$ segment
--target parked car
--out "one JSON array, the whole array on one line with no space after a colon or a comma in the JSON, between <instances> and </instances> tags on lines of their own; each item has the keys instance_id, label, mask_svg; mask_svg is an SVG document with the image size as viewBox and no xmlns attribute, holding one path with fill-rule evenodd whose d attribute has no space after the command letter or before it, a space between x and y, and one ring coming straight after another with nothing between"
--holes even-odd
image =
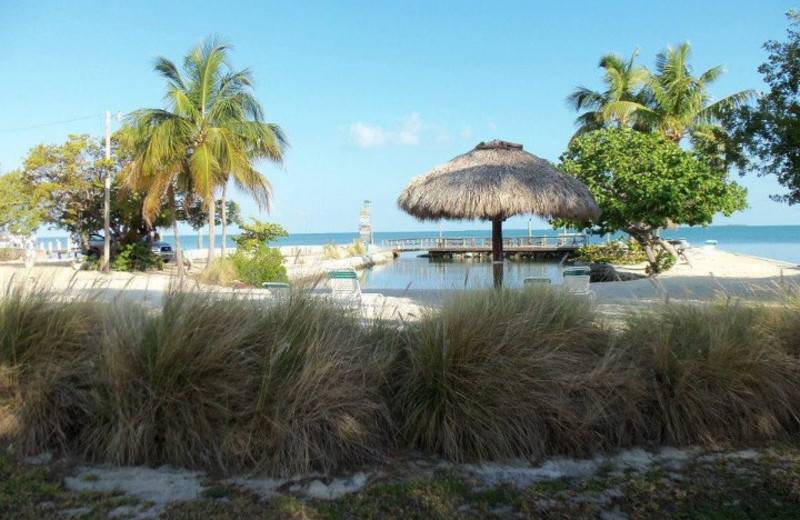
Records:
<instances>
[{"instance_id":1,"label":"parked car","mask_svg":"<svg viewBox=\"0 0 800 520\"><path fill-rule=\"evenodd\" d=\"M87 247L81 251L89 258L98 259L102 257L104 245L104 236L97 234L91 234L87 241ZM161 260L168 263L173 261L175 254L172 247L169 243L161 241L153 241L151 250L155 255L159 256ZM117 247L118 243L117 239L112 238L111 243L112 252ZM142 241L147 243L147 236Z\"/></svg>"}]
</instances>

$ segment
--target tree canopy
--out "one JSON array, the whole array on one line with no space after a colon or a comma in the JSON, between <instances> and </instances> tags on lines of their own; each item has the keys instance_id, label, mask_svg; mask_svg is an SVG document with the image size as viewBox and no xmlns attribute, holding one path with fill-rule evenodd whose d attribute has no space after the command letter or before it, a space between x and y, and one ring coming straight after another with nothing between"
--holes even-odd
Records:
<instances>
[{"instance_id":1,"label":"tree canopy","mask_svg":"<svg viewBox=\"0 0 800 520\"><path fill-rule=\"evenodd\" d=\"M103 180L106 164L104 149L99 140L91 138L87 135L70 135L64 143L37 146L31 149L24 161L21 177L31 203L39 212L41 223L57 227L79 235L85 239L89 234L103 230ZM112 184L111 233L114 238L126 242L136 242L149 231L141 213L143 197L139 192L122 193L120 182L116 178ZM119 172L125 164L124 154L117 153L117 143L115 138L112 142L113 152L110 167L112 172ZM164 215L157 214L154 225L165 225Z\"/></svg>"},{"instance_id":2,"label":"tree canopy","mask_svg":"<svg viewBox=\"0 0 800 520\"><path fill-rule=\"evenodd\" d=\"M800 14L795 9L786 13L790 23L786 42L768 41L763 46L769 53L768 60L758 68L769 88L768 92L758 98L754 105L745 106L732 113L728 123L737 140L743 143L753 161L745 166L763 175L775 175L780 183L787 189L788 193L773 196L774 199L793 204L800 203Z\"/></svg>"},{"instance_id":3,"label":"tree canopy","mask_svg":"<svg viewBox=\"0 0 800 520\"><path fill-rule=\"evenodd\" d=\"M713 164L698 157L696 153L682 149L658 133L641 133L628 128L608 128L583 134L572 142L561 158L561 168L582 181L589 187L602 211L601 219L588 225L578 222L567 223L573 228L586 230L595 234L611 233L622 230L628 233L648 248L657 239L657 230L671 224L708 225L717 212L727 215L746 207L746 190L730 179L724 169L715 168Z\"/></svg>"},{"instance_id":4,"label":"tree canopy","mask_svg":"<svg viewBox=\"0 0 800 520\"><path fill-rule=\"evenodd\" d=\"M0 176L0 233L7 233L23 235L31 234L40 226L43 215L41 209L35 206L32 187L26 183L23 173L19 171L14 171Z\"/></svg>"},{"instance_id":5,"label":"tree canopy","mask_svg":"<svg viewBox=\"0 0 800 520\"><path fill-rule=\"evenodd\" d=\"M578 134L607 126L629 126L645 132L658 132L677 144L688 137L692 145L706 153L712 151L723 152L732 145L726 142L725 134L720 132L722 117L726 112L744 104L753 96L753 91L745 89L714 102L709 87L721 77L723 70L722 66L714 67L696 75L691 64L691 47L687 42L657 53L653 72L635 64L636 53L626 62L614 54L605 56L600 60L606 91L599 93L579 86L567 99L567 104L582 113L575 122L579 125Z\"/></svg>"}]
</instances>

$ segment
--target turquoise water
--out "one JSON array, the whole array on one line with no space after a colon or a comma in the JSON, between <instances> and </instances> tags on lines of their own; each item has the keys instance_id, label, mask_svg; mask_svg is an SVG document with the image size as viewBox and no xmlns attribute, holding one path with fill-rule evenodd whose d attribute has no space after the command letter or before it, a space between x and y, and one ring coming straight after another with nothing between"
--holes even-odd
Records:
<instances>
[{"instance_id":1,"label":"turquoise water","mask_svg":"<svg viewBox=\"0 0 800 520\"><path fill-rule=\"evenodd\" d=\"M707 240L717 240L720 249L779 260L800 263L800 226L710 226L705 228L682 228L678 230L662 232L664 236L670 238L685 238L694 245L701 245ZM355 231L351 233L299 233L277 239L277 245L296 246L336 243L341 245L348 244L359 236ZM375 243L380 245L383 240L411 238L435 237L440 235L436 232L375 232ZM446 231L441 234L445 237L491 237L488 225L486 229L467 231ZM181 244L186 249L196 249L198 244L197 235L181 235ZM504 236L509 237L527 236L527 229L509 229L504 231ZM559 231L549 230L533 230L532 235L556 235ZM55 246L56 239L44 237L38 242ZM171 244L174 240L165 232L163 239ZM591 241L596 242L604 241L606 237L591 237ZM227 240L229 248L235 246L230 235ZM61 238L60 243L65 246L66 240ZM220 237L217 236L217 248L220 244ZM203 245L207 246L207 238L204 237Z\"/></svg>"},{"instance_id":2,"label":"turquoise water","mask_svg":"<svg viewBox=\"0 0 800 520\"><path fill-rule=\"evenodd\" d=\"M793 262L800 262L800 226L710 226L705 228L683 228L672 231L664 231L663 236L670 238L685 238L694 245L701 245L707 240L717 240L720 249ZM355 231L351 233L299 233L277 239L276 244L290 246L315 245L334 243L342 245L350 243L359 236ZM375 243L380 245L382 241L394 239L435 237L440 235L436 232L375 232ZM445 237L491 237L489 226L485 229L466 231L446 231L441 234ZM182 246L187 249L197 248L197 235L181 235ZM504 231L505 237L520 237L527 236L527 229L509 229ZM532 235L557 235L560 231L550 230L533 230ZM603 242L606 237L591 237L592 242ZM171 244L172 238L165 233L163 239ZM233 247L234 243L229 235L228 246ZM216 243L220 246L220 239L218 235ZM208 245L204 236L204 246Z\"/></svg>"}]
</instances>

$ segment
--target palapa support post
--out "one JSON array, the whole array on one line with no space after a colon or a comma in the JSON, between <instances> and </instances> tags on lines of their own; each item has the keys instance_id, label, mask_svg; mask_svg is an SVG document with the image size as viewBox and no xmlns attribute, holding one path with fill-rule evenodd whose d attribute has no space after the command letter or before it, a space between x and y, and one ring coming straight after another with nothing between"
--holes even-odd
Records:
<instances>
[{"instance_id":1,"label":"palapa support post","mask_svg":"<svg viewBox=\"0 0 800 520\"><path fill-rule=\"evenodd\" d=\"M503 281L503 264L504 260L503 255L502 224L502 219L498 218L493 220L492 221L492 253L493 269L494 287L498 288L502 287Z\"/></svg>"}]
</instances>

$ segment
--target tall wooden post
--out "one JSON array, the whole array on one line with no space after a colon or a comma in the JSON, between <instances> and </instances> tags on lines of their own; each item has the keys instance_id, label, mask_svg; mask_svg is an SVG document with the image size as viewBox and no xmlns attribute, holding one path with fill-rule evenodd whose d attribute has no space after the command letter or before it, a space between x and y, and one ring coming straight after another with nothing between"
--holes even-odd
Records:
<instances>
[{"instance_id":1,"label":"tall wooden post","mask_svg":"<svg viewBox=\"0 0 800 520\"><path fill-rule=\"evenodd\" d=\"M492 251L493 271L494 285L496 289L502 287L503 279L503 250L502 227L502 219L499 218L492 221Z\"/></svg>"}]
</instances>

